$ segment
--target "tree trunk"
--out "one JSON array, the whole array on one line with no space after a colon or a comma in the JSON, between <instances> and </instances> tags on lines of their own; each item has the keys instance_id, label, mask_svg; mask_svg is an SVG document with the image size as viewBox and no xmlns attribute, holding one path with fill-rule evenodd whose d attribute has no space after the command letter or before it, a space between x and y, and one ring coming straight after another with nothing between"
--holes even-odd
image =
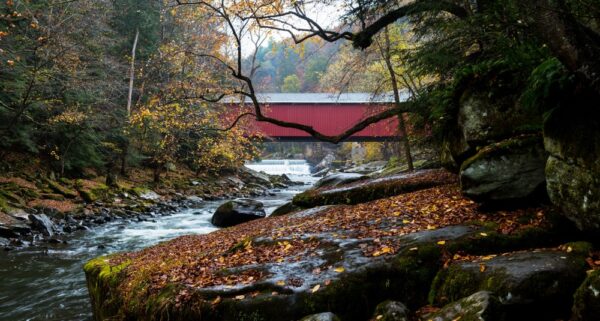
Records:
<instances>
[{"instance_id":1,"label":"tree trunk","mask_svg":"<svg viewBox=\"0 0 600 321\"><path fill-rule=\"evenodd\" d=\"M123 149L120 156L120 172L121 176L126 177L127 158L129 147L129 142L127 142L123 145Z\"/></svg>"},{"instance_id":2,"label":"tree trunk","mask_svg":"<svg viewBox=\"0 0 600 321\"><path fill-rule=\"evenodd\" d=\"M159 164L156 164L153 171L153 181L155 184L159 184L160 183L160 179L161 167Z\"/></svg>"},{"instance_id":3,"label":"tree trunk","mask_svg":"<svg viewBox=\"0 0 600 321\"><path fill-rule=\"evenodd\" d=\"M390 46L390 41L389 34L387 26L384 31L384 35L386 44L385 48L380 47L381 51L381 55L385 62L389 73L392 85L395 103L397 107L401 105L399 90L396 76L394 68L391 61ZM399 133L401 142L404 148L405 156L409 171L414 171L414 166L411 151L410 143L403 114L402 113L397 116L399 121Z\"/></svg>"},{"instance_id":4,"label":"tree trunk","mask_svg":"<svg viewBox=\"0 0 600 321\"><path fill-rule=\"evenodd\" d=\"M135 77L135 67L136 51L139 38L139 28L137 28L132 49L131 56L130 76L128 96L127 105L127 117L129 118L131 111L132 103L133 89Z\"/></svg>"},{"instance_id":5,"label":"tree trunk","mask_svg":"<svg viewBox=\"0 0 600 321\"><path fill-rule=\"evenodd\" d=\"M579 78L579 83L594 90L596 94L600 94L600 59L597 58L600 54L600 35L582 24L573 16L564 0L551 1L547 0L531 0L522 2L531 15L538 35L544 41L563 64Z\"/></svg>"},{"instance_id":6,"label":"tree trunk","mask_svg":"<svg viewBox=\"0 0 600 321\"><path fill-rule=\"evenodd\" d=\"M404 114L398 115L399 126L398 127L400 136L400 141L403 147L405 156L409 171L413 171L414 169L413 159L411 153L411 148L408 133L405 121Z\"/></svg>"}]
</instances>

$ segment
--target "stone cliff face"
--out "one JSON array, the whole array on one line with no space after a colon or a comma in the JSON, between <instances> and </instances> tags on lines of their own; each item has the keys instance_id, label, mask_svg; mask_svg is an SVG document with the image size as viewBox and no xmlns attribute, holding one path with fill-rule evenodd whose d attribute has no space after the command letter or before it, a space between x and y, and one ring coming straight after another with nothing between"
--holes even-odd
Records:
<instances>
[{"instance_id":1,"label":"stone cliff face","mask_svg":"<svg viewBox=\"0 0 600 321\"><path fill-rule=\"evenodd\" d=\"M600 226L600 113L596 105L568 110L563 109L555 111L550 115L546 123L544 137L545 148L551 154L546 167L546 175L548 182L548 193L553 203L560 207L565 215L577 223L578 227L585 230L598 230Z\"/></svg>"}]
</instances>

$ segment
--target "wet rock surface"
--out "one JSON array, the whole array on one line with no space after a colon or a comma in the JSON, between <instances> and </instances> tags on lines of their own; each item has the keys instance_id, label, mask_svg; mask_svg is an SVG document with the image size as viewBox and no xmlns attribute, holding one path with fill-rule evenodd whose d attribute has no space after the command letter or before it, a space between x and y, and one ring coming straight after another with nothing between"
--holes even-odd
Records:
<instances>
[{"instance_id":1,"label":"wet rock surface","mask_svg":"<svg viewBox=\"0 0 600 321\"><path fill-rule=\"evenodd\" d=\"M44 214L30 214L29 217L33 228L40 232L46 236L50 236L50 237L54 235L57 229L56 225Z\"/></svg>"},{"instance_id":2,"label":"wet rock surface","mask_svg":"<svg viewBox=\"0 0 600 321\"><path fill-rule=\"evenodd\" d=\"M228 201L217 208L211 220L212 224L219 227L228 227L233 226L253 220L267 217L262 203L251 199L235 199L237 200Z\"/></svg>"},{"instance_id":3,"label":"wet rock surface","mask_svg":"<svg viewBox=\"0 0 600 321\"><path fill-rule=\"evenodd\" d=\"M405 193L440 185L449 184L455 181L455 176L444 170L436 169L434 170L421 170L378 178L370 179L362 179L359 181L338 186L324 187L317 187L297 195L293 198L293 204L300 207L307 208L324 205L339 204L357 204Z\"/></svg>"},{"instance_id":4,"label":"wet rock surface","mask_svg":"<svg viewBox=\"0 0 600 321\"><path fill-rule=\"evenodd\" d=\"M515 252L497 256L484 257L474 261L456 262L447 269L440 271L433 284L429 300L437 304L455 301L479 291L489 291L495 294L499 301L511 316L524 320L530 317L540 320L552 320L558 316L567 317L574 292L585 276L586 269L585 256L580 253L568 253L558 250L537 250L531 251Z\"/></svg>"},{"instance_id":5,"label":"wet rock surface","mask_svg":"<svg viewBox=\"0 0 600 321\"><path fill-rule=\"evenodd\" d=\"M348 184L368 178L364 174L356 173L333 173L335 174L328 175L318 181L314 186L315 188L332 187Z\"/></svg>"}]
</instances>

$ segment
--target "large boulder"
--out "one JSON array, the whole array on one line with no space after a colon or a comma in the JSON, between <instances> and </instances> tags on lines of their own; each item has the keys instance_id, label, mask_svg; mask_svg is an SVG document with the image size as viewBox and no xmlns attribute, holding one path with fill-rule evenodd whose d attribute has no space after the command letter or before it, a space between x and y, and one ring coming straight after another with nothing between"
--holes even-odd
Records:
<instances>
[{"instance_id":1,"label":"large boulder","mask_svg":"<svg viewBox=\"0 0 600 321\"><path fill-rule=\"evenodd\" d=\"M482 90L478 88L465 90L460 99L458 115L458 123L467 144L472 147L481 146L500 140L505 137L513 136L537 124L540 125L541 120L539 116L535 111L524 108L517 102L515 96L505 95L501 96L493 93L488 90Z\"/></svg>"},{"instance_id":2,"label":"large boulder","mask_svg":"<svg viewBox=\"0 0 600 321\"><path fill-rule=\"evenodd\" d=\"M531 136L523 136L502 141L482 149L474 156L463 163L460 172L461 187L466 196L482 202L495 202L513 200L537 200L545 196L545 174L544 170L547 158L540 136L535 135Z\"/></svg>"},{"instance_id":3,"label":"large boulder","mask_svg":"<svg viewBox=\"0 0 600 321\"><path fill-rule=\"evenodd\" d=\"M491 291L497 296L508 312L515 316L519 316L518 320L555 320L559 318L568 316L574 292L585 277L587 266L585 259L585 253L574 250L570 253L557 250L539 250L533 251L517 252L494 257L482 257L475 260L454 263L446 269L439 272L432 286L430 294L430 301L437 304L451 302L461 299L479 291Z\"/></svg>"},{"instance_id":4,"label":"large boulder","mask_svg":"<svg viewBox=\"0 0 600 321\"><path fill-rule=\"evenodd\" d=\"M547 188L550 199L554 204L561 208L564 215L576 223L580 229L589 230L598 230L600 226L600 111L594 106L587 109L569 110L557 110L550 115L545 123L544 136L545 149L551 154L546 167Z\"/></svg>"},{"instance_id":5,"label":"large boulder","mask_svg":"<svg viewBox=\"0 0 600 321\"><path fill-rule=\"evenodd\" d=\"M458 107L453 116L447 123L440 152L440 163L449 170L456 172L460 169L462 162L474 154L478 147L485 146L515 135L528 132L532 128L539 128L541 124L541 118L535 111L524 108L519 104L515 95L511 95L510 89L504 93L492 92L485 82L468 87L459 98Z\"/></svg>"},{"instance_id":6,"label":"large boulder","mask_svg":"<svg viewBox=\"0 0 600 321\"><path fill-rule=\"evenodd\" d=\"M218 207L211 220L212 224L218 227L228 227L236 225L260 218L264 218L266 215L264 208L263 203L250 199L236 199L225 203Z\"/></svg>"},{"instance_id":7,"label":"large boulder","mask_svg":"<svg viewBox=\"0 0 600 321\"><path fill-rule=\"evenodd\" d=\"M426 320L437 321L453 321L457 320L474 321L494 321L509 320L504 318L502 311L501 304L498 298L488 291L480 291L470 296L449 304L438 311L434 313L426 315Z\"/></svg>"},{"instance_id":8,"label":"large boulder","mask_svg":"<svg viewBox=\"0 0 600 321\"><path fill-rule=\"evenodd\" d=\"M461 165L464 160L473 155L473 150L466 142L463 132L458 128L452 128L445 133L442 142L440 150L440 163L443 167L452 172L458 173Z\"/></svg>"}]
</instances>

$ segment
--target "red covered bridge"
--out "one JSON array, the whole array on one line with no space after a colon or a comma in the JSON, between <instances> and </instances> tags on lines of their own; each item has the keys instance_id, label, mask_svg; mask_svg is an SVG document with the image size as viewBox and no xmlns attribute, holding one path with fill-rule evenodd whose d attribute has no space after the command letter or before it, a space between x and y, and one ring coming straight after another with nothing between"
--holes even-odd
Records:
<instances>
[{"instance_id":1,"label":"red covered bridge","mask_svg":"<svg viewBox=\"0 0 600 321\"><path fill-rule=\"evenodd\" d=\"M332 136L340 134L366 117L373 115L391 107L393 103L393 97L387 96L373 96L369 94L360 93L336 94L314 93L271 93L258 95L259 100L263 105L263 114L284 121L299 123L311 126L321 133ZM346 141L385 141L398 139L398 120L394 117L371 125L352 136ZM282 127L266 122L260 122L254 121L253 127L267 137L277 141L316 141L310 135L300 130ZM406 94L401 98L406 99Z\"/></svg>"}]
</instances>

